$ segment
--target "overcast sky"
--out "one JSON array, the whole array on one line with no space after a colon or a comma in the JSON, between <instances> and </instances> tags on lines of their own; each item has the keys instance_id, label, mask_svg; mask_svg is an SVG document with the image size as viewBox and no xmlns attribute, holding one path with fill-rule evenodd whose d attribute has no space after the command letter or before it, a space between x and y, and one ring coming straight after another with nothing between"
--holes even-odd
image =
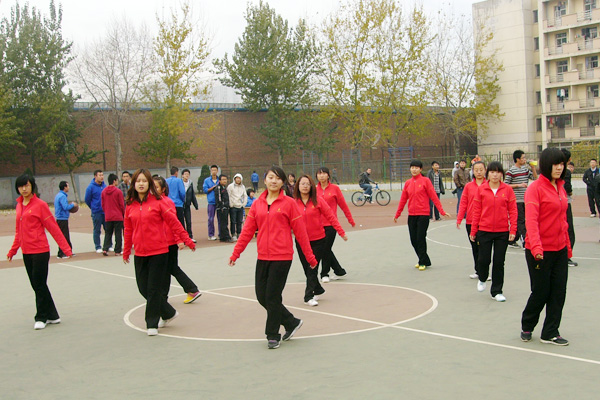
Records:
<instances>
[{"instance_id":1,"label":"overcast sky","mask_svg":"<svg viewBox=\"0 0 600 400\"><path fill-rule=\"evenodd\" d=\"M179 5L179 0L103 0L99 1L83 0L54 1L63 7L63 37L73 41L75 46L84 46L87 42L103 37L108 22L124 15L135 23L145 22L154 34L156 25L156 15L169 15L170 9ZM234 45L243 32L246 24L244 18L247 2L258 3L258 0L192 0L194 17L206 21L207 27L213 38L212 58L222 58L225 52L232 54ZM332 0L271 0L267 3L293 26L299 18L304 18L313 24L319 23L343 2ZM471 5L479 0L455 0L442 2L438 0L421 0L417 3L423 4L425 11L432 15L442 7L458 15L463 14L471 16ZM39 9L46 14L51 0L19 0L20 6L26 3ZM0 0L0 18L9 17L11 8L15 5L16 0ZM401 4L413 4L412 2L401 0ZM222 102L230 102L225 98Z\"/></svg>"}]
</instances>

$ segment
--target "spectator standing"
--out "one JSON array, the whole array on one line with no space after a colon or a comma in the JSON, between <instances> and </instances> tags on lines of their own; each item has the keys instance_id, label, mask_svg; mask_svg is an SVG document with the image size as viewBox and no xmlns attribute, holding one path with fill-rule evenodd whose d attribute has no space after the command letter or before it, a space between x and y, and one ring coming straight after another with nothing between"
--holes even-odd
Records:
<instances>
[{"instance_id":1,"label":"spectator standing","mask_svg":"<svg viewBox=\"0 0 600 400\"><path fill-rule=\"evenodd\" d=\"M459 162L454 160L453 167L451 174L452 182L454 181L454 177L455 173L459 168ZM452 192L453 195L456 195L457 191L456 187Z\"/></svg>"},{"instance_id":2,"label":"spectator standing","mask_svg":"<svg viewBox=\"0 0 600 400\"><path fill-rule=\"evenodd\" d=\"M96 170L94 173L94 177L88 186L85 193L85 202L90 209L93 223L93 239L96 251L96 253L102 254L102 246L100 237L102 228L105 228L105 216L101 204L101 194L106 186L104 182L104 175L102 170Z\"/></svg>"},{"instance_id":3,"label":"spectator standing","mask_svg":"<svg viewBox=\"0 0 600 400\"><path fill-rule=\"evenodd\" d=\"M185 226L184 217L184 205L186 197L186 192L184 184L182 180L178 178L179 169L176 167L171 167L171 176L166 179L167 184L169 187L169 196L175 205L177 217L183 227Z\"/></svg>"},{"instance_id":4,"label":"spectator standing","mask_svg":"<svg viewBox=\"0 0 600 400\"><path fill-rule=\"evenodd\" d=\"M123 171L122 174L121 180L122 178L122 180L118 187L122 192L123 194L123 198L126 199L128 190L129 190L130 185L131 175L128 171Z\"/></svg>"},{"instance_id":5,"label":"spectator standing","mask_svg":"<svg viewBox=\"0 0 600 400\"><path fill-rule=\"evenodd\" d=\"M184 169L182 172L182 178L184 185L185 190L184 215L184 226L192 242L196 243L196 239L193 239L192 226L191 206L193 205L197 211L198 209L198 204L194 190L193 183L190 179L190 173L189 169Z\"/></svg>"},{"instance_id":6,"label":"spectator standing","mask_svg":"<svg viewBox=\"0 0 600 400\"><path fill-rule=\"evenodd\" d=\"M251 175L251 180L255 194L258 190L259 176L256 172L255 169Z\"/></svg>"},{"instance_id":7,"label":"spectator standing","mask_svg":"<svg viewBox=\"0 0 600 400\"><path fill-rule=\"evenodd\" d=\"M337 185L339 185L339 181L337 175L337 170L334 166L331 171L331 182Z\"/></svg>"},{"instance_id":8,"label":"spectator standing","mask_svg":"<svg viewBox=\"0 0 600 400\"><path fill-rule=\"evenodd\" d=\"M600 172L598 168L596 159L591 159L589 163L590 168L584 172L583 181L586 185L587 189L586 194L587 192L588 201L590 212L590 217L593 218L600 214L600 198L597 193L596 185L594 181L596 177ZM598 209L598 215L596 209Z\"/></svg>"},{"instance_id":9,"label":"spectator standing","mask_svg":"<svg viewBox=\"0 0 600 400\"><path fill-rule=\"evenodd\" d=\"M457 204L457 214L458 211L464 187L471 181L471 177L469 172L466 168L466 160L460 160L459 164L459 168L454 172L453 177L454 182L456 186L457 196L458 199Z\"/></svg>"},{"instance_id":10,"label":"spectator standing","mask_svg":"<svg viewBox=\"0 0 600 400\"><path fill-rule=\"evenodd\" d=\"M119 182L116 174L110 174L108 178L108 186L102 191L101 198L101 203L105 216L105 231L104 244L102 250L104 256L108 256L109 248L111 247L113 232L115 237L115 244L114 251L117 256L122 254L122 246L123 223L125 211L125 205L122 198L122 193L118 186Z\"/></svg>"},{"instance_id":11,"label":"spectator standing","mask_svg":"<svg viewBox=\"0 0 600 400\"><path fill-rule=\"evenodd\" d=\"M234 176L234 180L227 188L229 198L230 214L231 221L230 226L230 232L233 240L236 241L241 232L244 215L244 210L247 200L247 195L245 186L243 184L243 177L239 172Z\"/></svg>"},{"instance_id":12,"label":"spectator standing","mask_svg":"<svg viewBox=\"0 0 600 400\"><path fill-rule=\"evenodd\" d=\"M232 238L231 238L228 226L229 208L230 207L229 196L227 189L228 183L228 179L227 175L223 174L219 178L219 183L214 190L215 196L215 200L219 229L219 238L221 242L233 242Z\"/></svg>"},{"instance_id":13,"label":"spectator standing","mask_svg":"<svg viewBox=\"0 0 600 400\"><path fill-rule=\"evenodd\" d=\"M514 241L509 241L509 246L516 248L520 248L518 244L518 240L525 240L526 231L525 218L526 219L524 198L526 190L529 184L529 180L533 180L537 179L537 172L533 163L528 161L522 150L516 150L513 154L514 165L506 172L505 183L509 185L514 191L517 201L517 209L518 213L516 237Z\"/></svg>"},{"instance_id":14,"label":"spectator standing","mask_svg":"<svg viewBox=\"0 0 600 400\"><path fill-rule=\"evenodd\" d=\"M70 240L69 224L70 210L75 207L75 203L69 203L68 200L69 184L65 181L61 181L59 184L59 191L55 197L54 203L55 211L55 216L57 223L72 251L72 244ZM64 252L59 247L57 255L59 259L68 258Z\"/></svg>"},{"instance_id":15,"label":"spectator standing","mask_svg":"<svg viewBox=\"0 0 600 400\"><path fill-rule=\"evenodd\" d=\"M289 197L293 197L294 187L295 187L296 179L295 174L291 173L288 175L288 179L286 183L285 181L285 187L286 193Z\"/></svg>"},{"instance_id":16,"label":"spectator standing","mask_svg":"<svg viewBox=\"0 0 600 400\"><path fill-rule=\"evenodd\" d=\"M211 175L204 180L203 185L203 191L207 196L207 200L208 204L207 208L208 222L208 240L216 240L214 223L214 219L216 210L215 195L214 191L218 183L217 173L219 169L217 165L211 165L210 169Z\"/></svg>"},{"instance_id":17,"label":"spectator standing","mask_svg":"<svg viewBox=\"0 0 600 400\"><path fill-rule=\"evenodd\" d=\"M445 194L445 191L443 181L443 176L439 168L439 164L437 161L433 161L431 165L432 167L428 173L428 177L433 185L436 194L439 200L441 195ZM430 209L430 219L433 219L435 214L435 220L437 221L441 220L439 210L435 206L431 200L429 201Z\"/></svg>"},{"instance_id":18,"label":"spectator standing","mask_svg":"<svg viewBox=\"0 0 600 400\"><path fill-rule=\"evenodd\" d=\"M251 207L253 203L255 200L255 191L252 189L247 189L247 201L245 206L246 208Z\"/></svg>"}]
</instances>

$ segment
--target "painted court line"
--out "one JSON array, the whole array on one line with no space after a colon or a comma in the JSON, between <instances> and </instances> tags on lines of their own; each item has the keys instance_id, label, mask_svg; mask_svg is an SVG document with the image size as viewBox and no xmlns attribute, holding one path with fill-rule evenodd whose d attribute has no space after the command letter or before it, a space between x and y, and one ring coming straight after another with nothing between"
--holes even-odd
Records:
<instances>
[{"instance_id":1,"label":"painted court line","mask_svg":"<svg viewBox=\"0 0 600 400\"><path fill-rule=\"evenodd\" d=\"M371 330L386 328L386 327L439 337L471 343L479 344L511 350L536 354L591 364L600 365L600 361L578 357L531 349L498 343L491 342L435 332L400 326L398 326L411 320L391 324L387 324L374 321L355 319L366 323L370 323L377 326L369 329L357 331L355 332L363 332ZM65 263L59 263L56 265L61 265L82 270L130 279L136 279L133 277L107 272ZM146 331L130 323L129 316L137 309L144 306L144 303L128 311L123 318L126 325L138 331L144 332ZM195 340L236 342L245 341L264 341L264 339L202 339L198 338ZM290 307L291 308L333 316L341 318L353 318L344 316L305 309L304 308ZM238 298L242 300L257 302L254 300L237 296L226 295L221 293L216 293L208 290L202 292ZM195 339L193 338L164 334L158 334L162 336L185 339ZM311 337L321 337L339 335L339 332L334 334L316 335ZM359 283L340 283L341 284L361 284ZM433 310L428 310L423 316L427 314ZM344 332L343 334L355 333L353 332ZM239 286L238 288L249 287L247 286ZM222 290L228 288L223 288L215 290ZM296 340L301 339L299 336Z\"/></svg>"}]
</instances>

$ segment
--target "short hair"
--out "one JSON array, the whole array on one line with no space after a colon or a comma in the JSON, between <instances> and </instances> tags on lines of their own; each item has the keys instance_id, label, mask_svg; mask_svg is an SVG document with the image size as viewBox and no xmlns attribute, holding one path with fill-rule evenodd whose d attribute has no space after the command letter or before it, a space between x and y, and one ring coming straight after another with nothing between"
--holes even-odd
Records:
<instances>
[{"instance_id":1,"label":"short hair","mask_svg":"<svg viewBox=\"0 0 600 400\"><path fill-rule=\"evenodd\" d=\"M574 162L570 161L569 161L567 165L569 165L575 167L575 166Z\"/></svg>"},{"instance_id":2,"label":"short hair","mask_svg":"<svg viewBox=\"0 0 600 400\"><path fill-rule=\"evenodd\" d=\"M410 167L418 167L422 169L423 168L423 164L420 160L416 159L413 159L410 164Z\"/></svg>"},{"instance_id":3,"label":"short hair","mask_svg":"<svg viewBox=\"0 0 600 400\"><path fill-rule=\"evenodd\" d=\"M472 168L473 170L475 166L479 164L482 165L483 165L484 169L486 168L485 163L482 161L478 161L474 163L473 162Z\"/></svg>"},{"instance_id":4,"label":"short hair","mask_svg":"<svg viewBox=\"0 0 600 400\"><path fill-rule=\"evenodd\" d=\"M190 170L186 168L187 169L183 169L182 171L182 175L186 173L187 172L191 174Z\"/></svg>"},{"instance_id":5,"label":"short hair","mask_svg":"<svg viewBox=\"0 0 600 400\"><path fill-rule=\"evenodd\" d=\"M467 161L464 159L462 159L458 162L460 163L464 162L466 165Z\"/></svg>"},{"instance_id":6,"label":"short hair","mask_svg":"<svg viewBox=\"0 0 600 400\"><path fill-rule=\"evenodd\" d=\"M433 164L438 164L439 166L439 162L438 162L434 160L433 162L432 160L431 166L435 165Z\"/></svg>"},{"instance_id":7,"label":"short hair","mask_svg":"<svg viewBox=\"0 0 600 400\"><path fill-rule=\"evenodd\" d=\"M218 169L219 167L218 166L213 164L213 165L210 166L210 169L214 168Z\"/></svg>"},{"instance_id":8,"label":"short hair","mask_svg":"<svg viewBox=\"0 0 600 400\"><path fill-rule=\"evenodd\" d=\"M102 170L98 169L94 171L94 176L97 176L98 174L103 172Z\"/></svg>"},{"instance_id":9,"label":"short hair","mask_svg":"<svg viewBox=\"0 0 600 400\"><path fill-rule=\"evenodd\" d=\"M315 178L319 173L326 173L328 176L328 181L330 178L331 177L329 168L323 166L318 168L315 174Z\"/></svg>"},{"instance_id":10,"label":"short hair","mask_svg":"<svg viewBox=\"0 0 600 400\"><path fill-rule=\"evenodd\" d=\"M572 155L570 151L568 149L562 148L561 150L563 153L565 157L565 161L566 161L570 160Z\"/></svg>"},{"instance_id":11,"label":"short hair","mask_svg":"<svg viewBox=\"0 0 600 400\"><path fill-rule=\"evenodd\" d=\"M168 196L169 194L169 187L166 182L166 181L163 177L156 175L154 175L153 178L154 181L159 183L160 186L162 190L162 194L165 196Z\"/></svg>"},{"instance_id":12,"label":"short hair","mask_svg":"<svg viewBox=\"0 0 600 400\"><path fill-rule=\"evenodd\" d=\"M222 174L219 176L219 180L221 180L221 178L226 177L224 178L228 178L228 175L224 174Z\"/></svg>"},{"instance_id":13,"label":"short hair","mask_svg":"<svg viewBox=\"0 0 600 400\"><path fill-rule=\"evenodd\" d=\"M122 177L124 174L128 174L131 178L131 173L128 171L123 171L121 175Z\"/></svg>"},{"instance_id":14,"label":"short hair","mask_svg":"<svg viewBox=\"0 0 600 400\"><path fill-rule=\"evenodd\" d=\"M59 190L61 190L61 191L65 189L65 187L69 186L67 181L60 181L59 184Z\"/></svg>"},{"instance_id":15,"label":"short hair","mask_svg":"<svg viewBox=\"0 0 600 400\"><path fill-rule=\"evenodd\" d=\"M175 166L171 167L170 171L171 175L173 175L179 171L180 170L176 167Z\"/></svg>"},{"instance_id":16,"label":"short hair","mask_svg":"<svg viewBox=\"0 0 600 400\"><path fill-rule=\"evenodd\" d=\"M553 165L561 164L565 164L565 156L563 152L557 148L552 148L548 147L541 152L539 163L540 173L549 180L552 181L552 169ZM564 179L566 168L564 168L559 179Z\"/></svg>"},{"instance_id":17,"label":"short hair","mask_svg":"<svg viewBox=\"0 0 600 400\"><path fill-rule=\"evenodd\" d=\"M111 185L116 181L118 181L118 176L116 174L112 173L110 173L108 179L108 184Z\"/></svg>"},{"instance_id":18,"label":"short hair","mask_svg":"<svg viewBox=\"0 0 600 400\"><path fill-rule=\"evenodd\" d=\"M36 193L37 191L37 187L35 182L35 178L32 175L26 174L25 174L18 176L15 182L15 188L16 192L20 194L18 188L26 185L28 182L31 183L32 189L32 193Z\"/></svg>"},{"instance_id":19,"label":"short hair","mask_svg":"<svg viewBox=\"0 0 600 400\"><path fill-rule=\"evenodd\" d=\"M589 160L591 161L589 162L593 161L597 162L598 161L594 158L593 158Z\"/></svg>"},{"instance_id":20,"label":"short hair","mask_svg":"<svg viewBox=\"0 0 600 400\"><path fill-rule=\"evenodd\" d=\"M247 195L248 195L249 197L250 193L255 193L254 189L250 188L246 190Z\"/></svg>"},{"instance_id":21,"label":"short hair","mask_svg":"<svg viewBox=\"0 0 600 400\"><path fill-rule=\"evenodd\" d=\"M296 177L294 173L290 173L289 172L288 177L291 176L295 179Z\"/></svg>"},{"instance_id":22,"label":"short hair","mask_svg":"<svg viewBox=\"0 0 600 400\"><path fill-rule=\"evenodd\" d=\"M494 171L503 173L502 174L503 179L504 181L505 174L504 169L501 162L497 161L492 161L488 166L485 175L486 179L488 179L488 175L490 171Z\"/></svg>"},{"instance_id":23,"label":"short hair","mask_svg":"<svg viewBox=\"0 0 600 400\"><path fill-rule=\"evenodd\" d=\"M517 150L513 152L513 161L516 163L518 159L519 159L525 154L524 151L520 150Z\"/></svg>"}]
</instances>

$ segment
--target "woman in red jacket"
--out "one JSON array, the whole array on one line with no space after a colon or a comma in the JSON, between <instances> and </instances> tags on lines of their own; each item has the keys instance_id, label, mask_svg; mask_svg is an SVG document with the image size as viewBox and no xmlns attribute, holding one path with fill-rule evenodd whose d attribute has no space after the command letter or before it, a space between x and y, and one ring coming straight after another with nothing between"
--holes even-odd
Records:
<instances>
[{"instance_id":1,"label":"woman in red jacket","mask_svg":"<svg viewBox=\"0 0 600 400\"><path fill-rule=\"evenodd\" d=\"M478 279L477 270L479 251L479 246L476 241L471 241L469 238L471 232L473 209L473 200L478 189L485 180L485 174L486 170L485 165L482 161L475 161L472 168L473 174L473 180L465 185L461 198L457 218L457 229L460 229L461 223L466 214L466 228L468 240L471 246L474 263L474 273L468 276L472 279ZM490 276L487 280L491 280Z\"/></svg>"},{"instance_id":2,"label":"woman in red jacket","mask_svg":"<svg viewBox=\"0 0 600 400\"><path fill-rule=\"evenodd\" d=\"M57 324L61 322L50 292L47 283L50 254L49 244L44 230L47 229L68 258L72 255L71 248L62 233L47 204L35 195L36 189L35 178L25 173L17 178L15 184L15 189L21 196L17 199L15 236L13 244L7 255L9 262L21 247L23 259L30 282L36 297L36 311L34 329L44 329L47 324Z\"/></svg>"},{"instance_id":3,"label":"woman in red jacket","mask_svg":"<svg viewBox=\"0 0 600 400\"><path fill-rule=\"evenodd\" d=\"M540 337L541 342L563 346L568 345L568 341L560 336L559 330L566 293L568 273L568 261L572 254L568 233L568 226L566 214L568 203L568 197L564 188L565 161L563 153L555 148L546 148L541 155L539 164L541 173L538 179L529 185L525 194L526 225L527 231L526 240L526 258L531 284L531 294L522 315L522 323L521 341L531 341L532 332L537 324L542 310L546 306L546 315Z\"/></svg>"},{"instance_id":4,"label":"woman in red jacket","mask_svg":"<svg viewBox=\"0 0 600 400\"><path fill-rule=\"evenodd\" d=\"M412 178L407 181L402 192L398 208L393 221L396 223L408 201L408 226L411 243L418 257L418 262L415 267L422 271L432 264L427 253L427 246L426 239L430 218L430 213L429 200L431 200L437 208L442 216L449 219L450 215L445 213L440 201L430 180L421 174L423 166L421 160L412 160L410 166L410 170Z\"/></svg>"},{"instance_id":5,"label":"woman in red jacket","mask_svg":"<svg viewBox=\"0 0 600 400\"><path fill-rule=\"evenodd\" d=\"M292 230L310 266L314 268L318 264L312 252L304 221L293 199L287 196L282 188L287 179L284 171L280 167L272 166L267 172L264 182L267 189L254 201L248 214L242 230L229 261L229 265L233 266L258 229L257 243L258 259L256 264L255 281L255 290L258 302L267 310L267 318L265 332L268 342L268 349L275 349L279 347L281 340L289 340L302 325L302 320L295 318L282 303L282 294L293 258ZM285 331L283 337L279 334L280 325L284 325Z\"/></svg>"},{"instance_id":6,"label":"woman in red jacket","mask_svg":"<svg viewBox=\"0 0 600 400\"><path fill-rule=\"evenodd\" d=\"M492 260L492 246L494 251L493 258L491 296L498 302L503 302L507 299L503 296L504 264L508 243L515 238L517 227L517 214L516 197L512 188L503 182L504 172L501 162L494 161L490 163L486 172L487 181L480 185L474 197L470 241L477 241L479 248L479 254L477 270L478 278L477 289L480 293L486 289L486 281L489 275L489 267Z\"/></svg>"},{"instance_id":7,"label":"woman in red jacket","mask_svg":"<svg viewBox=\"0 0 600 400\"><path fill-rule=\"evenodd\" d=\"M333 226L339 235L347 242L347 236L327 203L323 198L319 199L317 195L317 191L314 181L307 175L303 175L296 183L293 194L299 210L303 216L307 231L312 251L316 258L318 264L322 257L326 242L326 237L323 225L326 222ZM296 241L296 247L307 279L304 300L305 304L311 306L317 306L319 297L323 295L325 291L319 282L318 275L318 266L315 268L311 268L306 258L298 241Z\"/></svg>"},{"instance_id":8,"label":"woman in red jacket","mask_svg":"<svg viewBox=\"0 0 600 400\"><path fill-rule=\"evenodd\" d=\"M330 170L326 167L320 167L316 173L316 177L319 183L317 186L317 197L324 198L337 219L337 208L339 207L352 227L354 227L355 223L349 208L344 198L338 185L330 183ZM333 245L336 237L336 231L329 221L324 220L324 226L326 239L322 262L321 280L325 283L335 280L347 273L343 267L339 263L332 250ZM329 272L332 268L334 273L330 279L329 275Z\"/></svg>"},{"instance_id":9,"label":"woman in red jacket","mask_svg":"<svg viewBox=\"0 0 600 400\"><path fill-rule=\"evenodd\" d=\"M145 318L148 336L154 336L158 334L159 321L162 317L164 325L176 316L176 311L166 300L168 294L164 290L164 282L169 279L168 260L169 245L164 227L165 222L177 237L186 237L187 235L173 210L169 206L156 191L150 172L146 169L139 169L134 174L132 178L133 185L128 189L127 204L124 222L124 244L123 259L125 263L129 263L133 244L135 248L134 263L137 283L139 291L147 301L146 306ZM186 244L189 248L194 248L194 243L187 237Z\"/></svg>"},{"instance_id":10,"label":"woman in red jacket","mask_svg":"<svg viewBox=\"0 0 600 400\"><path fill-rule=\"evenodd\" d=\"M165 222L164 226L168 241L169 247L169 257L168 262L169 276L165 284L165 289L168 294L170 288L171 276L175 277L177 281L181 286L187 295L184 304L188 304L192 303L200 297L201 293L196 285L178 265L178 251L184 248L184 244L189 237L189 234L182 237L176 236ZM157 193L161 195L163 200L169 204L169 208L176 214L176 208L174 202L168 197L169 193L169 187L164 178L157 175L154 175L153 179ZM163 323L159 322L159 328L164 326ZM195 247L191 247L192 251L195 251Z\"/></svg>"}]
</instances>

